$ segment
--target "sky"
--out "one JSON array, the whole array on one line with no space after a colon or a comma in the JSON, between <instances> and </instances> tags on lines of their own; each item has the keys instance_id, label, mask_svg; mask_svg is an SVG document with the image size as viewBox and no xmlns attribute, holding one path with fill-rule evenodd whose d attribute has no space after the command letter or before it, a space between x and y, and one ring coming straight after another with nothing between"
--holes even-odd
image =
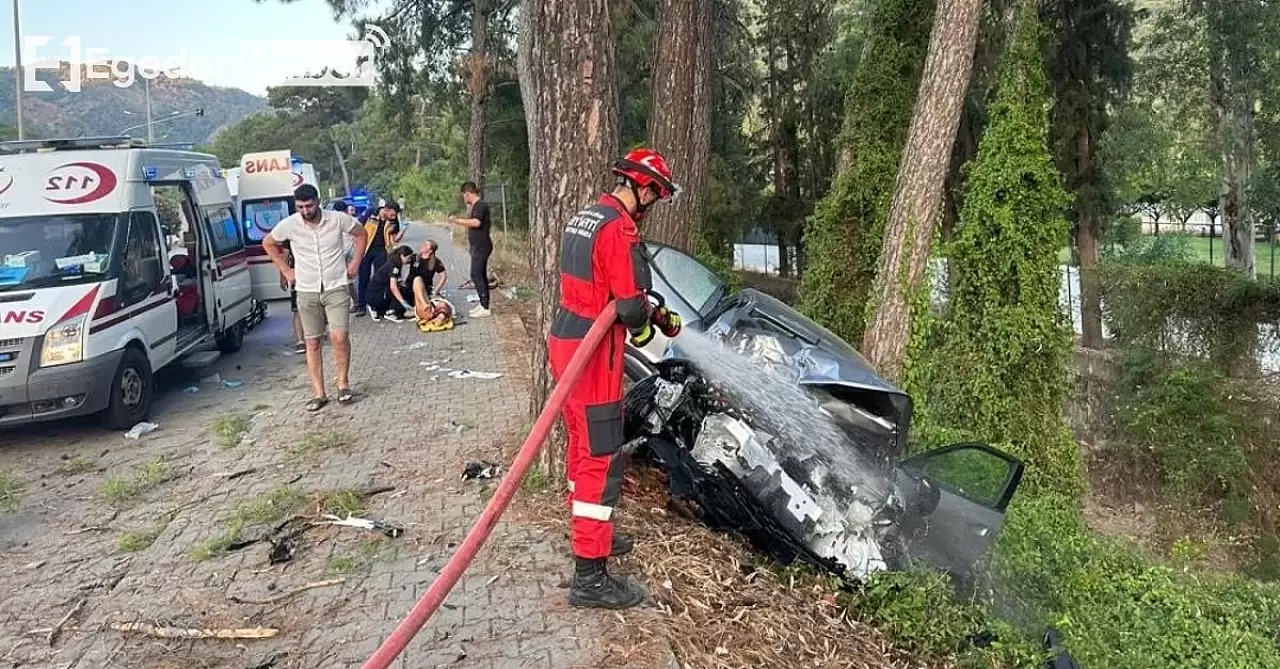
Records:
<instances>
[{"instance_id":1,"label":"sky","mask_svg":"<svg viewBox=\"0 0 1280 669\"><path fill-rule=\"evenodd\" d=\"M259 4L251 0L216 0L209 2L183 0L20 0L21 31L25 41L34 35L53 38L34 53L24 45L24 66L43 58L70 60L74 47L62 45L69 38L79 37L81 57L99 62L121 57L136 61L149 56L154 64L186 62L189 73L209 84L239 88L260 95L287 76L314 72L328 66L350 70L351 55L320 40L346 40L356 35L353 27L335 22L325 0L297 0L287 5L274 0ZM0 3L0 22L0 65L13 67L14 53L12 2ZM272 46L264 51L251 45L257 40L309 40L305 46ZM90 49L106 49L90 55Z\"/></svg>"}]
</instances>

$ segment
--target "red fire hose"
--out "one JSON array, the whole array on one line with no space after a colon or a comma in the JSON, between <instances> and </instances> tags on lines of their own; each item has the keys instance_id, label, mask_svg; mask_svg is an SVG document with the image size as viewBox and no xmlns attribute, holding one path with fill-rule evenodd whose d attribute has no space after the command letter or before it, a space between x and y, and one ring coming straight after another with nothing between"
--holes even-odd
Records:
<instances>
[{"instance_id":1,"label":"red fire hose","mask_svg":"<svg viewBox=\"0 0 1280 669\"><path fill-rule=\"evenodd\" d=\"M611 301L596 319L556 385L538 419L486 507L451 559L401 623L364 664L361 669L386 669L420 630L443 602L476 555L510 502L522 478L538 453L567 397L582 375L588 358L600 345L616 318L616 305Z\"/></svg>"}]
</instances>

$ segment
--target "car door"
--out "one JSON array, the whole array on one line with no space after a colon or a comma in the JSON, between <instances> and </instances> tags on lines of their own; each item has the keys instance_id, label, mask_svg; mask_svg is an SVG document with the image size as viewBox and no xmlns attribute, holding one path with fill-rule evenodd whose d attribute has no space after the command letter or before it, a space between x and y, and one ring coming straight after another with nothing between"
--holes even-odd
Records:
<instances>
[{"instance_id":1,"label":"car door","mask_svg":"<svg viewBox=\"0 0 1280 669\"><path fill-rule=\"evenodd\" d=\"M202 217L207 235L210 240L209 248L214 258L214 269L212 279L214 313L211 322L216 324L216 331L221 332L246 318L251 310L252 284L242 231L228 203L202 207Z\"/></svg>"},{"instance_id":2,"label":"car door","mask_svg":"<svg viewBox=\"0 0 1280 669\"><path fill-rule=\"evenodd\" d=\"M908 528L907 542L912 557L919 558L962 579L967 579L990 550L1003 525L1005 512L1022 478L1024 466L1019 460L984 443L960 443L927 452L902 461L898 467L912 477L925 479L937 492L937 506Z\"/></svg>"},{"instance_id":3,"label":"car door","mask_svg":"<svg viewBox=\"0 0 1280 669\"><path fill-rule=\"evenodd\" d=\"M148 354L153 369L158 369L172 359L176 345L177 321L177 308L170 289L169 270L158 220L155 214L148 210L136 210L129 213L129 223L120 259L121 264L115 299L118 313L129 313L128 323L141 330L149 347Z\"/></svg>"}]
</instances>

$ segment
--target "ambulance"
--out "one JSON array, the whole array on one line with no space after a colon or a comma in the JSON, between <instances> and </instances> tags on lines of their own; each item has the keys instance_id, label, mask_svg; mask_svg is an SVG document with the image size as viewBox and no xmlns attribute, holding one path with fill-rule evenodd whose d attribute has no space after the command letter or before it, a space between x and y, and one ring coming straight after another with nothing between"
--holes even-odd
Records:
<instances>
[{"instance_id":1,"label":"ambulance","mask_svg":"<svg viewBox=\"0 0 1280 669\"><path fill-rule=\"evenodd\" d=\"M155 389L154 372L195 352L206 357L240 350L245 333L265 315L252 296L245 243L217 157L193 151L151 147L128 136L0 142L0 427L97 414L112 428L125 429L148 417Z\"/></svg>"},{"instance_id":2,"label":"ambulance","mask_svg":"<svg viewBox=\"0 0 1280 669\"><path fill-rule=\"evenodd\" d=\"M253 291L256 298L262 300L288 299L290 292L280 287L280 275L262 246L262 240L278 222L296 211L292 192L300 185L309 184L318 187L314 166L292 155L289 149L246 154L242 157L235 177L237 188L236 196L239 216L244 225Z\"/></svg>"}]
</instances>

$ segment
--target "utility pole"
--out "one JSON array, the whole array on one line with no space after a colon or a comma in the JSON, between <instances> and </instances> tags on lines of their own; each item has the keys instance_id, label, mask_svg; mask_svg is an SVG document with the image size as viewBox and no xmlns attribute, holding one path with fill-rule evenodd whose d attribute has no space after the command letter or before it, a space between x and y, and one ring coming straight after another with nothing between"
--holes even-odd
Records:
<instances>
[{"instance_id":1,"label":"utility pole","mask_svg":"<svg viewBox=\"0 0 1280 669\"><path fill-rule=\"evenodd\" d=\"M15 81L17 124L17 140L25 140L23 107L24 105L24 77L22 61L19 13L19 0L13 0L13 22L15 57Z\"/></svg>"},{"instance_id":2,"label":"utility pole","mask_svg":"<svg viewBox=\"0 0 1280 669\"><path fill-rule=\"evenodd\" d=\"M149 82L150 78L143 76L144 82L146 113L147 141L149 145L154 144L154 132L152 120L152 106Z\"/></svg>"}]
</instances>

